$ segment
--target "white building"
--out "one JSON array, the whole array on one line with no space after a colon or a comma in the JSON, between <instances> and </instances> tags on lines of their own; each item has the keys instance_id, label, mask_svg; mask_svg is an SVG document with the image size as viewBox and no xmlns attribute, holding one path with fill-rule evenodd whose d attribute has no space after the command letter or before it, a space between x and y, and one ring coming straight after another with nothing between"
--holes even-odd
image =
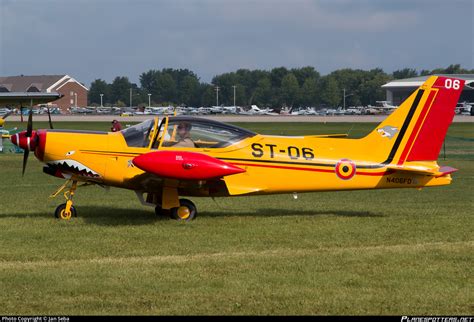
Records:
<instances>
[{"instance_id":1,"label":"white building","mask_svg":"<svg viewBox=\"0 0 474 322\"><path fill-rule=\"evenodd\" d=\"M426 81L431 75L423 76L411 78L394 80L382 86L382 88L386 89L386 101L390 102L394 105L398 105L406 99L409 95ZM442 76L453 77L466 80L466 84L470 84L465 87L458 102L474 102L474 74L436 74L436 76Z\"/></svg>"}]
</instances>

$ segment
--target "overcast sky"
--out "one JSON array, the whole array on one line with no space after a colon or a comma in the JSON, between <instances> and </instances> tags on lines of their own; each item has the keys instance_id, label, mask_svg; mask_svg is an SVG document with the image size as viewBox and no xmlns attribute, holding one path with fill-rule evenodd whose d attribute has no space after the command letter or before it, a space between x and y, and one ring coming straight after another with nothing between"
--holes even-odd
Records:
<instances>
[{"instance_id":1,"label":"overcast sky","mask_svg":"<svg viewBox=\"0 0 474 322\"><path fill-rule=\"evenodd\" d=\"M292 67L313 66L323 74L345 67L367 69L379 67L388 72L402 68L431 69L457 63L466 68L474 68L474 11L473 0L386 0L332 0L322 1L300 0L200 0L171 0L167 1L149 0L0 0L0 75L68 74L89 86L94 79L101 78L109 82L116 76L127 76L136 83L140 74L150 69L173 68L187 68L196 72L202 81L210 82L214 75L243 68L256 69L268 69L281 66Z\"/></svg>"}]
</instances>

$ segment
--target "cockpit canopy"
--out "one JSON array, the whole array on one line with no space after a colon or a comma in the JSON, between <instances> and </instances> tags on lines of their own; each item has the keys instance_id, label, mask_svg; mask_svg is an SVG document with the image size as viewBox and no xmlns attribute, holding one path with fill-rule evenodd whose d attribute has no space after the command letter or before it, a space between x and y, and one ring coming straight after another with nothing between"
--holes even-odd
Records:
<instances>
[{"instance_id":1,"label":"cockpit canopy","mask_svg":"<svg viewBox=\"0 0 474 322\"><path fill-rule=\"evenodd\" d=\"M209 148L223 148L249 137L253 137L257 134L248 130L231 125L211 120L199 118L178 116L179 117L166 117L160 120L156 119L150 119L121 131L129 147L150 147L150 142L154 142L151 147L155 149L159 146L168 147Z\"/></svg>"}]
</instances>

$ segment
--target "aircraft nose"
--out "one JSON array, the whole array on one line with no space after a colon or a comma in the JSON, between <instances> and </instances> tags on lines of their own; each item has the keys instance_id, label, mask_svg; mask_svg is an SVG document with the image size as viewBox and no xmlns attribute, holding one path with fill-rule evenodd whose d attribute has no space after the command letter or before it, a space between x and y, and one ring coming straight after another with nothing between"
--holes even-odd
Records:
<instances>
[{"instance_id":1,"label":"aircraft nose","mask_svg":"<svg viewBox=\"0 0 474 322\"><path fill-rule=\"evenodd\" d=\"M13 144L25 150L27 149L31 151L32 151L36 148L37 138L36 131L32 131L31 136L27 138L27 131L23 131L21 132L16 134L12 136L11 137L10 139Z\"/></svg>"}]
</instances>

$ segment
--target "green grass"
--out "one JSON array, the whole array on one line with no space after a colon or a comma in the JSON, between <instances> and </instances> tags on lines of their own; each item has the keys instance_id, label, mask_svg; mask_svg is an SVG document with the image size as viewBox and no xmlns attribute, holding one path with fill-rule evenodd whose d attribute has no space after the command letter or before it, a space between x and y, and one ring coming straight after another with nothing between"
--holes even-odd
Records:
<instances>
[{"instance_id":1,"label":"green grass","mask_svg":"<svg viewBox=\"0 0 474 322\"><path fill-rule=\"evenodd\" d=\"M458 168L451 186L414 190L408 189L300 194L296 201L289 195L211 199L193 198L201 212L195 221L185 224L155 217L152 209L141 206L132 192L118 189L105 190L98 187L80 188L75 199L79 217L66 222L54 219L52 213L62 198L48 199L48 195L61 184L61 180L42 174L40 162L30 158L25 178L21 178L21 155L0 155L0 314L146 314L325 314L470 315L474 313L473 267L474 259L473 220L474 132L471 124L455 123L451 127L446 140L446 159L438 162ZM351 124L290 124L250 123L240 125L262 133L298 135L347 132ZM99 129L108 130L109 123L68 123L56 127ZM360 136L372 129L375 124L354 125L350 136Z\"/></svg>"}]
</instances>

